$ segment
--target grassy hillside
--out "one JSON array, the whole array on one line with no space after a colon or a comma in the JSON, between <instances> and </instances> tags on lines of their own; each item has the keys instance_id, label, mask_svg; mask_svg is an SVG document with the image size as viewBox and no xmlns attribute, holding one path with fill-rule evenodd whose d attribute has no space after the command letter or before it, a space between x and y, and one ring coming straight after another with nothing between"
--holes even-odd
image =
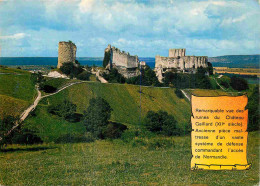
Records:
<instances>
[{"instance_id":1,"label":"grassy hillside","mask_svg":"<svg viewBox=\"0 0 260 186\"><path fill-rule=\"evenodd\" d=\"M156 111L161 109L166 111L171 114L181 123L186 123L189 119L189 110L190 106L188 102L183 99L179 99L174 93L174 89L166 88L164 89L160 88L146 87L142 87L141 93L141 97L140 99L139 87L133 85L111 84L89 83L80 84L74 85L55 95L47 98L40 103L44 104L60 102L65 99L68 99L79 106L77 112L82 113L88 107L89 101L92 97L100 96L107 100L113 109L112 116L112 120L124 123L137 124L139 123L140 107L140 100L141 102L141 115L143 118L150 109Z\"/></svg>"},{"instance_id":2,"label":"grassy hillside","mask_svg":"<svg viewBox=\"0 0 260 186\"><path fill-rule=\"evenodd\" d=\"M209 62L211 62L214 67L223 67L240 68L259 68L259 63L260 55L227 55L227 56L209 57Z\"/></svg>"},{"instance_id":3,"label":"grassy hillside","mask_svg":"<svg viewBox=\"0 0 260 186\"><path fill-rule=\"evenodd\" d=\"M17 69L7 68L0 67L0 116L3 116L4 113L15 115L21 114L21 113L26 107L32 103L36 94L35 86L33 82L31 81L30 77L30 73L22 70Z\"/></svg>"},{"instance_id":4,"label":"grassy hillside","mask_svg":"<svg viewBox=\"0 0 260 186\"><path fill-rule=\"evenodd\" d=\"M190 171L190 165L191 155L190 136L167 138L169 140L174 140L175 145L167 148L150 149L145 146L134 146L121 140L105 141L97 141L90 143L62 144L58 145L49 144L29 146L12 145L4 152L0 152L0 184L7 185L105 185L189 185L194 184L217 185L257 185L259 182L259 142L260 138L258 133L249 133L248 142L248 162L253 164L251 169L246 171Z\"/></svg>"},{"instance_id":5,"label":"grassy hillside","mask_svg":"<svg viewBox=\"0 0 260 186\"><path fill-rule=\"evenodd\" d=\"M17 69L7 68L5 69L0 67L0 95L5 95L27 101L32 101L35 95L36 91L34 85L31 81L30 79L30 75L31 73L21 70Z\"/></svg>"},{"instance_id":6,"label":"grassy hillside","mask_svg":"<svg viewBox=\"0 0 260 186\"><path fill-rule=\"evenodd\" d=\"M90 82L74 85L62 91L57 94L43 99L35 112L35 116L32 116L27 119L24 124L27 128L36 129L39 136L46 142L57 141L61 138L67 135L78 136L84 136L86 131L84 126L81 122L75 123L70 123L48 113L47 110L48 105L62 102L63 100L67 99L77 105L77 112L83 114L83 111L86 110L89 105L89 100L94 97L100 96L108 101L113 110L112 113L111 120L125 124L129 127L135 126L140 124L140 116L142 121L148 111L151 110L155 111L162 110L166 111L174 116L178 122L178 124L182 129L189 124L190 116L190 104L183 99L179 99L174 93L174 89L164 88L142 87L141 100L140 98L139 87L134 85L110 84L105 84ZM141 102L141 115L140 112L140 100Z\"/></svg>"}]
</instances>

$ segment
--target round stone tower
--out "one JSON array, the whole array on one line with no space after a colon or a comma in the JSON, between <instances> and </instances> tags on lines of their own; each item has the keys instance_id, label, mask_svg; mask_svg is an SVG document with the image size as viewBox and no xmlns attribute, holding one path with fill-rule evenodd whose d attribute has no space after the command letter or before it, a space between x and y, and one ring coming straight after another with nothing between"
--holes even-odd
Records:
<instances>
[{"instance_id":1,"label":"round stone tower","mask_svg":"<svg viewBox=\"0 0 260 186\"><path fill-rule=\"evenodd\" d=\"M60 68L64 62L65 63L71 62L75 63L76 57L76 52L77 48L75 44L74 43L70 41L69 42L61 41L63 42L59 42L58 55L58 63L57 68Z\"/></svg>"}]
</instances>

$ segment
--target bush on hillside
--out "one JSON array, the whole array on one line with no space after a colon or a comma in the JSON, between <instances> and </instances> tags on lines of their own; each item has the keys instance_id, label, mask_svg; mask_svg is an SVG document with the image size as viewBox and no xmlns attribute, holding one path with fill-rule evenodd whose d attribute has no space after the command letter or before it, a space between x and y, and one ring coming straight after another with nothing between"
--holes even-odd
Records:
<instances>
[{"instance_id":1,"label":"bush on hillside","mask_svg":"<svg viewBox=\"0 0 260 186\"><path fill-rule=\"evenodd\" d=\"M211 89L212 87L209 78L206 74L207 70L201 67L197 69L197 73L195 74L180 73L174 72L166 72L164 75L163 81L165 86L173 86L173 87L181 89L186 88L192 88Z\"/></svg>"},{"instance_id":2,"label":"bush on hillside","mask_svg":"<svg viewBox=\"0 0 260 186\"><path fill-rule=\"evenodd\" d=\"M233 77L232 75L230 84L233 89L236 90L240 91L245 90L249 88L248 84L246 80L240 77L234 76Z\"/></svg>"},{"instance_id":3,"label":"bush on hillside","mask_svg":"<svg viewBox=\"0 0 260 186\"><path fill-rule=\"evenodd\" d=\"M169 136L176 135L180 135L180 131L177 128L177 122L173 116L168 114L167 112L161 110L157 112L151 111L148 112L145 119L145 125L148 130L159 134L163 134Z\"/></svg>"},{"instance_id":4,"label":"bush on hillside","mask_svg":"<svg viewBox=\"0 0 260 186\"><path fill-rule=\"evenodd\" d=\"M37 72L39 73L31 73L30 79L34 84L38 83L42 83L46 81L45 80L41 72Z\"/></svg>"},{"instance_id":5,"label":"bush on hillside","mask_svg":"<svg viewBox=\"0 0 260 186\"><path fill-rule=\"evenodd\" d=\"M15 132L12 139L12 143L17 144L39 144L43 142L39 136L37 136L36 132L32 130L24 128L22 128L18 127L18 128Z\"/></svg>"},{"instance_id":6,"label":"bush on hillside","mask_svg":"<svg viewBox=\"0 0 260 186\"><path fill-rule=\"evenodd\" d=\"M84 71L82 72L78 75L77 74L77 79L84 80L85 81L89 81L89 79L91 75L92 74L86 71Z\"/></svg>"},{"instance_id":7,"label":"bush on hillside","mask_svg":"<svg viewBox=\"0 0 260 186\"><path fill-rule=\"evenodd\" d=\"M73 64L75 63L69 62L67 63L63 63L61 67L60 68L60 69L62 72L63 73L70 77L71 79L78 76L78 75L84 71L82 67L78 64L78 65Z\"/></svg>"},{"instance_id":8,"label":"bush on hillside","mask_svg":"<svg viewBox=\"0 0 260 186\"><path fill-rule=\"evenodd\" d=\"M184 96L181 90L179 89L175 89L175 93L177 97L182 99L183 97L184 99Z\"/></svg>"},{"instance_id":9,"label":"bush on hillside","mask_svg":"<svg viewBox=\"0 0 260 186\"><path fill-rule=\"evenodd\" d=\"M226 88L229 88L230 85L229 84L227 81L221 81L220 84L221 85Z\"/></svg>"},{"instance_id":10,"label":"bush on hillside","mask_svg":"<svg viewBox=\"0 0 260 186\"><path fill-rule=\"evenodd\" d=\"M0 138L2 138L2 140L0 142L0 149L2 149L2 147L6 145L11 143L12 142L13 134L14 134L13 132L11 133L7 136L6 135L8 132L9 131L11 130L13 126L17 124L18 121L19 123L19 116L16 117L8 115L9 116L5 116L1 119L0 120Z\"/></svg>"},{"instance_id":11,"label":"bush on hillside","mask_svg":"<svg viewBox=\"0 0 260 186\"><path fill-rule=\"evenodd\" d=\"M248 117L249 121L248 126L248 131L255 131L260 129L259 122L259 90L259 86L255 86L251 95L248 99L248 103L247 107L248 111Z\"/></svg>"},{"instance_id":12,"label":"bush on hillside","mask_svg":"<svg viewBox=\"0 0 260 186\"><path fill-rule=\"evenodd\" d=\"M161 86L160 82L159 82L157 77L156 76L155 72L148 66L146 66L141 69L141 75L135 77L129 78L125 81L129 84L141 85L148 86Z\"/></svg>"},{"instance_id":13,"label":"bush on hillside","mask_svg":"<svg viewBox=\"0 0 260 186\"><path fill-rule=\"evenodd\" d=\"M106 68L106 67L109 63L110 59L110 50L109 52L105 52L105 55L103 59L103 67Z\"/></svg>"},{"instance_id":14,"label":"bush on hillside","mask_svg":"<svg viewBox=\"0 0 260 186\"><path fill-rule=\"evenodd\" d=\"M208 66L207 69L206 69L209 74L209 75L213 75L213 68L212 63L208 62Z\"/></svg>"},{"instance_id":15,"label":"bush on hillside","mask_svg":"<svg viewBox=\"0 0 260 186\"><path fill-rule=\"evenodd\" d=\"M70 121L74 121L75 119L76 114L75 114L77 106L71 102L67 100L65 100L61 103L48 106L48 109L47 109L49 113L56 115L63 118L64 119Z\"/></svg>"},{"instance_id":16,"label":"bush on hillside","mask_svg":"<svg viewBox=\"0 0 260 186\"><path fill-rule=\"evenodd\" d=\"M87 132L91 132L96 138L100 138L103 139L104 137L104 132L106 128L109 123L108 119L109 120L111 116L111 113L112 109L107 101L100 97L96 97L98 98L94 98L90 99L89 104L89 106L85 112L84 110L84 116L83 114L84 119L84 123L86 127L87 131Z\"/></svg>"},{"instance_id":17,"label":"bush on hillside","mask_svg":"<svg viewBox=\"0 0 260 186\"><path fill-rule=\"evenodd\" d=\"M112 68L108 74L104 73L102 75L108 82L113 83L125 83L125 79L123 75L119 73L117 69L116 68Z\"/></svg>"}]
</instances>

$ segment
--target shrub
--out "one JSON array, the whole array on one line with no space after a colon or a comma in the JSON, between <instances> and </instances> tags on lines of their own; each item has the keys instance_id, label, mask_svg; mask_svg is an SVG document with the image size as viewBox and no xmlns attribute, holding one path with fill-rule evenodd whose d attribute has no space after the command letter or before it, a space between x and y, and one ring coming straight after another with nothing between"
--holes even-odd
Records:
<instances>
[{"instance_id":1,"label":"shrub","mask_svg":"<svg viewBox=\"0 0 260 186\"><path fill-rule=\"evenodd\" d=\"M240 90L245 90L249 88L248 85L247 81L244 79L236 76L232 76L231 78L231 82L230 83L231 87L235 90L242 91Z\"/></svg>"},{"instance_id":2,"label":"shrub","mask_svg":"<svg viewBox=\"0 0 260 186\"><path fill-rule=\"evenodd\" d=\"M49 113L56 115L63 118L67 120L73 119L75 115L76 109L77 108L76 104L74 104L67 100L64 100L62 103L48 106L48 109L47 109Z\"/></svg>"},{"instance_id":3,"label":"shrub","mask_svg":"<svg viewBox=\"0 0 260 186\"><path fill-rule=\"evenodd\" d=\"M248 120L249 118L248 127L248 131L255 131L260 129L259 122L259 86L255 86L251 95L248 99L248 103L247 107L248 111Z\"/></svg>"},{"instance_id":4,"label":"shrub","mask_svg":"<svg viewBox=\"0 0 260 186\"><path fill-rule=\"evenodd\" d=\"M175 89L175 93L177 96L178 97L182 99L183 98L184 98L182 91L179 89Z\"/></svg>"},{"instance_id":5,"label":"shrub","mask_svg":"<svg viewBox=\"0 0 260 186\"><path fill-rule=\"evenodd\" d=\"M42 83L46 81L45 80L41 72L37 72L39 73L31 73L30 79L34 84L38 83Z\"/></svg>"},{"instance_id":6,"label":"shrub","mask_svg":"<svg viewBox=\"0 0 260 186\"><path fill-rule=\"evenodd\" d=\"M104 137L104 132L109 122L108 121L110 118L112 109L107 101L100 97L96 97L98 98L94 98L90 99L89 104L89 106L85 112L84 110L84 123L88 132L91 132L94 136L94 137L103 139Z\"/></svg>"},{"instance_id":7,"label":"shrub","mask_svg":"<svg viewBox=\"0 0 260 186\"><path fill-rule=\"evenodd\" d=\"M68 63L63 63L61 67L60 68L60 69L62 72L63 73L70 77L71 78L77 77L78 75L84 71L82 67L78 64L79 65L75 65L75 64L71 62L66 62Z\"/></svg>"},{"instance_id":8,"label":"shrub","mask_svg":"<svg viewBox=\"0 0 260 186\"><path fill-rule=\"evenodd\" d=\"M106 51L103 59L103 67L106 68L106 67L109 63L110 59L110 51L107 52Z\"/></svg>"},{"instance_id":9,"label":"shrub","mask_svg":"<svg viewBox=\"0 0 260 186\"><path fill-rule=\"evenodd\" d=\"M2 149L2 147L12 142L13 133L11 133L8 135L7 136L8 131L10 131L15 124L17 124L18 121L19 123L19 116L16 117L8 115L9 116L4 116L2 120L0 118L0 138L1 136L2 140L0 140L0 149Z\"/></svg>"},{"instance_id":10,"label":"shrub","mask_svg":"<svg viewBox=\"0 0 260 186\"><path fill-rule=\"evenodd\" d=\"M36 132L29 129L23 128L21 129L16 130L16 131L13 137L12 142L12 143L19 144L38 144L43 142L39 136L37 136Z\"/></svg>"},{"instance_id":11,"label":"shrub","mask_svg":"<svg viewBox=\"0 0 260 186\"><path fill-rule=\"evenodd\" d=\"M168 114L167 112L159 110L157 113L152 111L149 111L146 116L145 121L145 125L148 130L152 132L159 133L169 136L175 135L179 135L180 134L179 131L176 126L177 122L173 116Z\"/></svg>"},{"instance_id":12,"label":"shrub","mask_svg":"<svg viewBox=\"0 0 260 186\"><path fill-rule=\"evenodd\" d=\"M88 71L85 71L81 72L78 76L77 74L77 79L88 81L89 81L89 80L91 73L87 72Z\"/></svg>"},{"instance_id":13,"label":"shrub","mask_svg":"<svg viewBox=\"0 0 260 186\"><path fill-rule=\"evenodd\" d=\"M129 78L125 81L129 84L130 84L141 85L139 84L146 86L161 86L160 82L159 82L157 77L156 76L155 72L148 66L146 66L141 69L141 75L135 77Z\"/></svg>"},{"instance_id":14,"label":"shrub","mask_svg":"<svg viewBox=\"0 0 260 186\"><path fill-rule=\"evenodd\" d=\"M229 88L230 85L229 84L227 81L221 81L220 85L224 86L225 88Z\"/></svg>"},{"instance_id":15,"label":"shrub","mask_svg":"<svg viewBox=\"0 0 260 186\"><path fill-rule=\"evenodd\" d=\"M103 73L103 75L102 75L108 82L113 83L125 83L125 79L123 75L119 73L117 69L116 68L112 68L110 72L108 73L110 74Z\"/></svg>"},{"instance_id":16,"label":"shrub","mask_svg":"<svg viewBox=\"0 0 260 186\"><path fill-rule=\"evenodd\" d=\"M173 86L176 88L182 89L185 88L192 88L211 89L212 87L209 78L206 74L207 70L201 67L197 69L197 73L195 74L180 73L174 72L166 72L164 75L163 81L165 86Z\"/></svg>"}]
</instances>

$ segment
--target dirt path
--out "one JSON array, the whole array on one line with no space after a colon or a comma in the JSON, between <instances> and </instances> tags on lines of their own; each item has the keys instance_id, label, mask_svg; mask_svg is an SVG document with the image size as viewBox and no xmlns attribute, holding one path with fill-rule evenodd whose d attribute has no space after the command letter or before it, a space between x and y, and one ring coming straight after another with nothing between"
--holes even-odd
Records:
<instances>
[{"instance_id":1,"label":"dirt path","mask_svg":"<svg viewBox=\"0 0 260 186\"><path fill-rule=\"evenodd\" d=\"M226 91L226 89L221 86L215 78L213 78L216 82L219 87L224 91Z\"/></svg>"},{"instance_id":2,"label":"dirt path","mask_svg":"<svg viewBox=\"0 0 260 186\"><path fill-rule=\"evenodd\" d=\"M181 91L185 97L189 100L190 103L191 99L191 98L182 88Z\"/></svg>"},{"instance_id":3,"label":"dirt path","mask_svg":"<svg viewBox=\"0 0 260 186\"><path fill-rule=\"evenodd\" d=\"M107 79L106 81L101 75L100 77L100 71L99 69L96 73L96 77L100 80L101 83L108 83Z\"/></svg>"}]
</instances>

